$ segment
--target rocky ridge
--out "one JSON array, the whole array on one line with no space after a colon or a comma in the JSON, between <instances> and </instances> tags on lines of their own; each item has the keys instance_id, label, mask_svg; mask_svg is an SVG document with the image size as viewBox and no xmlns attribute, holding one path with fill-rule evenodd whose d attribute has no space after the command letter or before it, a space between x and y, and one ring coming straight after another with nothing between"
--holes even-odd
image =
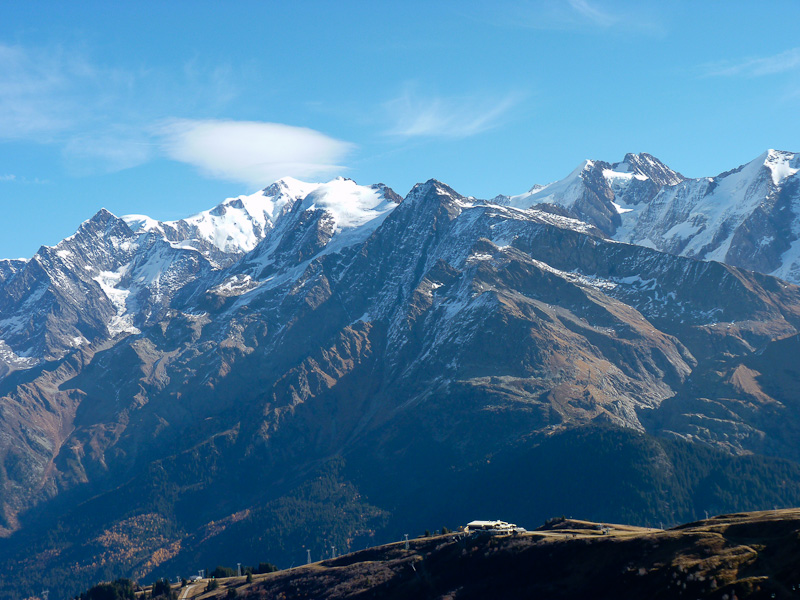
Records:
<instances>
[{"instance_id":1,"label":"rocky ridge","mask_svg":"<svg viewBox=\"0 0 800 600\"><path fill-rule=\"evenodd\" d=\"M202 597L223 598L234 588L238 597L266 599L305 595L322 599L362 598L371 595L389 599L420 598L548 597L565 599L597 596L603 598L671 598L689 595L712 598L790 598L797 595L798 578L796 538L800 530L797 510L722 515L666 530L658 530L558 518L532 532L515 536L472 535L461 532L411 540L407 549L402 542L373 548L291 570L255 576L249 585L243 577L221 579L219 589ZM203 581L186 591L187 598L199 597L208 582Z\"/></svg>"},{"instance_id":2,"label":"rocky ridge","mask_svg":"<svg viewBox=\"0 0 800 600\"><path fill-rule=\"evenodd\" d=\"M564 179L545 186L535 186L529 193L498 198L506 204L526 208L542 204L558 205L570 215L595 225L616 240L657 248L662 251L703 260L714 260L779 277L794 283L800 282L799 232L800 228L800 155L786 151L769 150L750 162L714 177L687 179L648 154L628 154L622 162L611 164L601 161L586 161Z\"/></svg>"}]
</instances>

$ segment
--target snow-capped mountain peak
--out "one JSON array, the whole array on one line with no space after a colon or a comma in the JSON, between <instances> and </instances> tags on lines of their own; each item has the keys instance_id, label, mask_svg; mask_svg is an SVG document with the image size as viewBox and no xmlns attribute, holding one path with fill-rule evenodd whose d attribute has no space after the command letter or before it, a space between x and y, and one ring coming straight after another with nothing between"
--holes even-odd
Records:
<instances>
[{"instance_id":1,"label":"snow-capped mountain peak","mask_svg":"<svg viewBox=\"0 0 800 600\"><path fill-rule=\"evenodd\" d=\"M800 168L800 155L789 152L770 149L763 156L763 165L769 169L772 176L773 185L779 185L787 178L797 173Z\"/></svg>"},{"instance_id":2,"label":"snow-capped mountain peak","mask_svg":"<svg viewBox=\"0 0 800 600\"><path fill-rule=\"evenodd\" d=\"M445 184L435 179L430 179L425 182L414 185L404 200L404 202L410 204L418 201L430 195L448 197L457 200L463 199L463 197Z\"/></svg>"},{"instance_id":3,"label":"snow-capped mountain peak","mask_svg":"<svg viewBox=\"0 0 800 600\"><path fill-rule=\"evenodd\" d=\"M515 196L497 197L496 202L528 210L542 204L557 205L570 216L590 223L615 239L704 260L716 260L785 278L793 282L800 281L800 203L797 174L800 170L800 154L769 149L750 162L713 177L687 179L648 153L628 154L619 163L585 160L566 177L549 185Z\"/></svg>"},{"instance_id":4,"label":"snow-capped mountain peak","mask_svg":"<svg viewBox=\"0 0 800 600\"><path fill-rule=\"evenodd\" d=\"M319 184L309 193L304 196L301 207L306 210L322 209L330 213L334 220L337 231L359 227L374 219L379 217L390 211L398 205L395 201L386 198L378 186L361 186L352 180L339 177L325 184Z\"/></svg>"},{"instance_id":5,"label":"snow-capped mountain peak","mask_svg":"<svg viewBox=\"0 0 800 600\"><path fill-rule=\"evenodd\" d=\"M530 208L538 204L553 204L583 214L587 209L587 201L602 213L601 205L608 204L607 208L613 219L613 212L620 212L619 199L623 200L621 205L638 204L649 199L652 194L646 192L656 186L672 186L684 181L684 177L650 154L644 153L634 154L629 152L620 162L612 163L595 160L584 160L568 175L562 179L543 186L535 185L528 192L508 197L508 204L518 208ZM639 189L644 182L653 182L645 184L648 190ZM640 182L631 189L630 182ZM627 212L629 208L622 208L622 212ZM615 206L613 211L610 204Z\"/></svg>"},{"instance_id":6,"label":"snow-capped mountain peak","mask_svg":"<svg viewBox=\"0 0 800 600\"><path fill-rule=\"evenodd\" d=\"M278 180L261 190L261 195L269 197L274 197L283 194L293 197L301 196L307 193L319 184L315 183L304 182L295 178L287 176Z\"/></svg>"},{"instance_id":7,"label":"snow-capped mountain peak","mask_svg":"<svg viewBox=\"0 0 800 600\"><path fill-rule=\"evenodd\" d=\"M683 175L671 169L658 159L647 153L628 153L621 162L612 165L612 170L618 172L633 173L637 178L644 179L649 179L659 185L664 185L669 186L678 184L686 178Z\"/></svg>"},{"instance_id":8,"label":"snow-capped mountain peak","mask_svg":"<svg viewBox=\"0 0 800 600\"><path fill-rule=\"evenodd\" d=\"M251 250L263 238L265 233L274 226L275 221L296 201L317 188L320 184L303 182L290 178L284 178L253 194L229 198L213 208L176 221L161 222L143 215L128 215L122 218L136 233L144 233L154 231L164 235L169 241L178 243L190 241L204 242L227 254L239 254Z\"/></svg>"},{"instance_id":9,"label":"snow-capped mountain peak","mask_svg":"<svg viewBox=\"0 0 800 600\"><path fill-rule=\"evenodd\" d=\"M130 214L122 217L122 218L135 233L143 233L151 231L162 231L160 222L146 215L136 214Z\"/></svg>"},{"instance_id":10,"label":"snow-capped mountain peak","mask_svg":"<svg viewBox=\"0 0 800 600\"><path fill-rule=\"evenodd\" d=\"M360 226L392 209L400 199L394 192L381 184L373 186L360 186L351 180L339 177L327 183L307 183L288 176L253 194L229 198L213 208L180 220L161 222L144 215L128 215L122 218L137 234L155 232L177 247L193 248L223 263L228 262L232 256L239 256L253 249L275 226L279 219L290 211L298 200L303 200L303 209L324 208L334 219L338 229L348 229Z\"/></svg>"},{"instance_id":11,"label":"snow-capped mountain peak","mask_svg":"<svg viewBox=\"0 0 800 600\"><path fill-rule=\"evenodd\" d=\"M509 206L526 209L542 203L556 204L565 208L572 208L582 193L584 175L594 166L594 161L584 159L568 176L561 180L553 182L543 186L535 185L526 193L515 195L509 197Z\"/></svg>"}]
</instances>

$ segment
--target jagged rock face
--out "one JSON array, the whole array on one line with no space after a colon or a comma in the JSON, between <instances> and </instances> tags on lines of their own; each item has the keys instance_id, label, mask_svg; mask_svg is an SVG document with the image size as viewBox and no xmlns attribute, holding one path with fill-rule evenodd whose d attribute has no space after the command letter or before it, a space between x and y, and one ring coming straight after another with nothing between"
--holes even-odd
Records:
<instances>
[{"instance_id":1,"label":"jagged rock face","mask_svg":"<svg viewBox=\"0 0 800 600\"><path fill-rule=\"evenodd\" d=\"M800 242L797 235L800 230L800 154L770 150L747 164L711 178L687 179L648 154L628 154L622 162L613 164L588 160L565 179L546 186L536 186L527 194L500 198L506 204L528 208L542 203L559 205L567 210L568 214L594 225L616 240L652 247L662 251L704 260L715 260L743 268L777 276L793 283L800 283Z\"/></svg>"},{"instance_id":2,"label":"jagged rock face","mask_svg":"<svg viewBox=\"0 0 800 600\"><path fill-rule=\"evenodd\" d=\"M616 163L610 166L611 170L618 172L644 176L658 186L671 186L676 185L686 180L684 176L668 167L663 163L653 156L647 153L627 153L621 163ZM638 182L642 179L635 178Z\"/></svg>"},{"instance_id":3,"label":"jagged rock face","mask_svg":"<svg viewBox=\"0 0 800 600\"><path fill-rule=\"evenodd\" d=\"M78 426L70 437L78 451L70 473L49 472L45 477L70 483L109 469L115 460L127 469L141 452L156 453L149 432L186 418L193 410L253 402L263 407L259 427L251 426L255 441L273 438L302 403L321 402L329 408L338 382L366 363L379 373L359 374L367 383L370 421L358 411L344 416L338 440L391 419L396 412L440 398L465 395L502 398L504 403L517 402L538 415L532 427L601 419L641 429L637 410L656 407L681 385L716 334L711 323L721 319L740 322L735 332L723 335L725 347L738 354L777 336L795 333L795 291L757 289L750 276L717 265L672 258L649 249L608 243L583 224L549 213L473 203L437 181L415 187L397 209L377 213L366 232L342 229L340 216L312 193L296 201L256 247L227 269L214 269L201 252L179 247L150 231L136 235L122 221L104 212L82 227L69 248L43 249L40 255L66 258L90 239L95 256L70 265L95 292L92 298L73 293L73 312L87 311L98 319L91 342L107 346L74 381L60 385L86 394ZM711 298L696 291L710 285L731 287L724 298ZM342 345L358 348L343 367L334 359ZM95 238L102 231L111 243L105 251ZM25 281L19 277L3 290L10 294ZM115 344L109 340L127 334L131 337ZM332 250L342 238L353 243ZM256 376L246 369L259 364Z\"/></svg>"},{"instance_id":4,"label":"jagged rock face","mask_svg":"<svg viewBox=\"0 0 800 600\"><path fill-rule=\"evenodd\" d=\"M592 225L552 210L467 199L435 179L414 187L404 200L383 185L364 187L343 179L324 184L278 183L253 196L230 200L198 217L167 225L140 217L118 218L103 210L55 248L43 248L28 262L8 261L0 265L0 357L5 365L0 382L0 526L6 536L16 530L27 510L109 493L154 471L184 477L176 465L225 456L229 468L259 467L262 487L237 501L238 511L268 495L269 481L284 482L330 456L362 451L368 442L377 456L400 456L416 443L437 443L455 464L470 464L528 437L591 423L607 423L683 437L698 435L686 422L686 402L700 402L695 386L719 376L719 360L738 372L736 382L757 376L748 362L763 347L800 332L800 289L780 280L719 263L698 261L608 239L601 229L625 224L615 206L623 190L647 211L664 192L687 182L648 155L628 155L622 164L593 163L587 176L582 170L570 185L594 181L595 191L579 198L584 216L593 210L608 217ZM771 421L791 413L778 411L757 418L745 410L709 423L704 440L739 453L763 448L758 435L723 436L728 430L787 431ZM233 515L233 508L210 504L193 525ZM208 488L188 482L173 501L208 492ZM770 452L789 457L787 432ZM127 518L137 507L132 499L123 512L107 518Z\"/></svg>"},{"instance_id":5,"label":"jagged rock face","mask_svg":"<svg viewBox=\"0 0 800 600\"><path fill-rule=\"evenodd\" d=\"M136 233L152 232L158 234L169 241L190 247L221 264L228 264L239 255L254 248L274 225L275 221L299 199L311 192L317 186L285 178L252 195L228 199L211 209L188 218L170 222L160 222L143 215L128 215L123 218Z\"/></svg>"},{"instance_id":6,"label":"jagged rock face","mask_svg":"<svg viewBox=\"0 0 800 600\"><path fill-rule=\"evenodd\" d=\"M116 310L113 298L105 294L102 287L119 265L131 256L133 234L124 223L106 211L100 211L95 217L83 224L74 236L63 241L53 248L43 247L5 283L0 291L0 329L3 339L16 355L32 363L62 356L71 348L102 338Z\"/></svg>"},{"instance_id":7,"label":"jagged rock face","mask_svg":"<svg viewBox=\"0 0 800 600\"><path fill-rule=\"evenodd\" d=\"M138 333L140 327L148 324L168 306L173 294L187 283L211 272L211 264L200 253L173 246L165 240L149 234L137 236L124 221L102 209L72 236L53 247L42 247L32 259L19 267L0 289L0 334L8 350L7 367L12 370L63 357L73 349L85 345L103 344L117 336Z\"/></svg>"},{"instance_id":8,"label":"jagged rock face","mask_svg":"<svg viewBox=\"0 0 800 600\"><path fill-rule=\"evenodd\" d=\"M545 186L535 185L528 193L509 197L499 197L502 204L523 208L537 207L541 205L554 205L566 210L568 215L594 225L608 235L614 235L630 217L623 216L633 211L628 205L634 206L645 205L651 202L662 188L676 185L686 180L681 174L673 171L650 154L626 154L623 161L613 164L602 161L586 160L565 179Z\"/></svg>"},{"instance_id":9,"label":"jagged rock face","mask_svg":"<svg viewBox=\"0 0 800 600\"><path fill-rule=\"evenodd\" d=\"M17 273L27 262L25 259L2 259L0 262L0 283L3 283Z\"/></svg>"}]
</instances>

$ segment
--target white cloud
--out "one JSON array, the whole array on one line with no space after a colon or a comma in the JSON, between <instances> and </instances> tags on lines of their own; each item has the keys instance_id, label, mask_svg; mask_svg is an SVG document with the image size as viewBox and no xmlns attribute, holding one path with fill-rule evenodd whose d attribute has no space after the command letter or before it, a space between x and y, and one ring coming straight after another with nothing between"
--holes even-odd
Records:
<instances>
[{"instance_id":1,"label":"white cloud","mask_svg":"<svg viewBox=\"0 0 800 600\"><path fill-rule=\"evenodd\" d=\"M422 98L408 90L400 96L388 102L384 106L393 124L386 133L392 136L411 138L412 137L466 138L494 128L500 125L504 116L518 101L517 95L510 95L500 98L474 97L446 98L442 97Z\"/></svg>"},{"instance_id":2,"label":"white cloud","mask_svg":"<svg viewBox=\"0 0 800 600\"><path fill-rule=\"evenodd\" d=\"M702 66L705 76L715 76L728 77L733 76L756 77L781 73L794 70L800 68L800 46L772 56L746 59L739 61L725 61L707 64Z\"/></svg>"},{"instance_id":3,"label":"white cloud","mask_svg":"<svg viewBox=\"0 0 800 600\"><path fill-rule=\"evenodd\" d=\"M0 182L11 182L16 180L16 175L12 174L3 174L5 175L0 175Z\"/></svg>"},{"instance_id":4,"label":"white cloud","mask_svg":"<svg viewBox=\"0 0 800 600\"><path fill-rule=\"evenodd\" d=\"M174 119L159 127L156 133L162 138L161 148L169 158L195 166L208 176L258 186L263 186L284 176L311 178L330 176L345 169L340 163L353 148L352 144L331 138L315 130L275 123L243 121Z\"/></svg>"}]
</instances>

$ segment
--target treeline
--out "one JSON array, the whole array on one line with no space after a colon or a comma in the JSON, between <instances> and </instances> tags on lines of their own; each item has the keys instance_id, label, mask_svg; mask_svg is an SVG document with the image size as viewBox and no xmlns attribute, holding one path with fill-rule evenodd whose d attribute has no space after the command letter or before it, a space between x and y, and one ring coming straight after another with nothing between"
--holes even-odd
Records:
<instances>
[{"instance_id":1,"label":"treeline","mask_svg":"<svg viewBox=\"0 0 800 600\"><path fill-rule=\"evenodd\" d=\"M101 583L80 594L76 598L80 600L135 600L136 586L132 580L126 578L122 578L112 582Z\"/></svg>"},{"instance_id":2,"label":"treeline","mask_svg":"<svg viewBox=\"0 0 800 600\"><path fill-rule=\"evenodd\" d=\"M269 562L260 562L257 567L250 566L242 567L242 575L262 574L274 572L279 570L277 566ZM237 576L237 572L236 569L230 567L218 565L215 569L207 572L207 576L213 578L225 578Z\"/></svg>"},{"instance_id":3,"label":"treeline","mask_svg":"<svg viewBox=\"0 0 800 600\"><path fill-rule=\"evenodd\" d=\"M101 583L95 586L75 597L75 600L135 600L137 591L142 591L137 584L131 580L126 578L122 578L114 581ZM167 579L158 579L152 585L149 595L142 594L140 598L151 598L156 599L160 598L172 600L177 598L177 592L172 590L171 585Z\"/></svg>"},{"instance_id":4,"label":"treeline","mask_svg":"<svg viewBox=\"0 0 800 600\"><path fill-rule=\"evenodd\" d=\"M104 582L94 586L77 596L74 600L136 600L136 592L141 590L135 582L126 578L121 578L111 582ZM166 578L161 578L154 582L148 595L143 594L141 598L149 598L156 599L161 598L170 599L179 597L177 593ZM207 584L206 590L217 589L215 579L234 577L238 575L235 568L219 565L215 569L207 571L207 576L213 580ZM256 566L249 566L243 567L242 572L248 583L252 581L252 575L270 573L278 570L277 566L269 562L261 562ZM181 579L181 588L189 583L186 579Z\"/></svg>"}]
</instances>

